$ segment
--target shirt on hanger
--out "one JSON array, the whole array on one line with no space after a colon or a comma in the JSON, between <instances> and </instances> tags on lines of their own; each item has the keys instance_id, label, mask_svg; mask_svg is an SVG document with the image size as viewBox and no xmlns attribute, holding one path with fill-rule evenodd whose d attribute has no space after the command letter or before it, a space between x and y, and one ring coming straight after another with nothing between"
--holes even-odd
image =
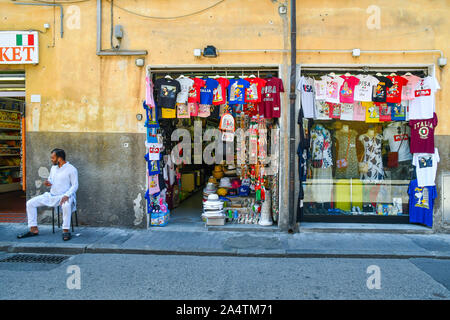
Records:
<instances>
[{"instance_id":1,"label":"shirt on hanger","mask_svg":"<svg viewBox=\"0 0 450 320\"><path fill-rule=\"evenodd\" d=\"M331 103L327 102L328 105L329 103L329 108L330 112L329 114L330 118L336 119L340 119L341 113L341 103Z\"/></svg>"},{"instance_id":2,"label":"shirt on hanger","mask_svg":"<svg viewBox=\"0 0 450 320\"><path fill-rule=\"evenodd\" d=\"M359 101L363 101L367 102L372 101L372 97L373 87L377 85L379 81L378 80L378 79L371 75L359 75L356 77L360 80L359 82L355 87L355 89L354 100Z\"/></svg>"},{"instance_id":3,"label":"shirt on hanger","mask_svg":"<svg viewBox=\"0 0 450 320\"><path fill-rule=\"evenodd\" d=\"M194 82L190 91L189 90L188 103L199 103L200 101L200 90L206 83L205 81L199 78L195 78L191 80L195 81Z\"/></svg>"},{"instance_id":4,"label":"shirt on hanger","mask_svg":"<svg viewBox=\"0 0 450 320\"><path fill-rule=\"evenodd\" d=\"M213 94L213 105L218 105L226 103L227 98L226 95L227 88L229 84L229 80L226 78L220 77L215 79L218 83L218 87L214 89Z\"/></svg>"},{"instance_id":5,"label":"shirt on hanger","mask_svg":"<svg viewBox=\"0 0 450 320\"><path fill-rule=\"evenodd\" d=\"M389 78L382 76L376 76L379 82L373 88L372 102L386 102L387 90L388 88L392 86L392 82Z\"/></svg>"},{"instance_id":6,"label":"shirt on hanger","mask_svg":"<svg viewBox=\"0 0 450 320\"><path fill-rule=\"evenodd\" d=\"M409 108L410 115L410 119L428 119L433 117L433 113L435 110L435 93L440 87L435 77L429 76L425 78L418 81L414 90L414 99L410 101Z\"/></svg>"},{"instance_id":7,"label":"shirt on hanger","mask_svg":"<svg viewBox=\"0 0 450 320\"><path fill-rule=\"evenodd\" d=\"M353 121L365 121L366 117L366 110L365 108L360 101L356 101L353 105Z\"/></svg>"},{"instance_id":8,"label":"shirt on hanger","mask_svg":"<svg viewBox=\"0 0 450 320\"><path fill-rule=\"evenodd\" d=\"M188 99L189 93L194 83L195 82L191 79L187 77L181 77L181 76L176 79L180 84L180 92L178 93L176 102L179 103L186 103Z\"/></svg>"},{"instance_id":9,"label":"shirt on hanger","mask_svg":"<svg viewBox=\"0 0 450 320\"><path fill-rule=\"evenodd\" d=\"M180 91L181 87L179 82L175 80L166 78L160 78L155 81L155 87L158 93L157 96L158 107L161 108L163 107L166 108L174 109L176 101L177 95Z\"/></svg>"},{"instance_id":10,"label":"shirt on hanger","mask_svg":"<svg viewBox=\"0 0 450 320\"><path fill-rule=\"evenodd\" d=\"M437 196L436 186L419 187L416 180L412 180L409 185L408 191L409 197L409 217L411 223L420 223L432 227L433 219L433 212L434 200Z\"/></svg>"},{"instance_id":11,"label":"shirt on hanger","mask_svg":"<svg viewBox=\"0 0 450 320\"><path fill-rule=\"evenodd\" d=\"M283 83L281 79L274 77L266 79L266 84L262 91L262 101L259 106L260 107L259 111L260 115L262 115L266 118L279 118L281 114L281 104L280 93L284 91Z\"/></svg>"},{"instance_id":12,"label":"shirt on hanger","mask_svg":"<svg viewBox=\"0 0 450 320\"><path fill-rule=\"evenodd\" d=\"M401 102L402 90L404 86L408 83L408 80L400 76L388 76L392 83L392 85L387 91L386 102L393 103L399 103Z\"/></svg>"},{"instance_id":13,"label":"shirt on hanger","mask_svg":"<svg viewBox=\"0 0 450 320\"><path fill-rule=\"evenodd\" d=\"M299 81L297 87L297 91L298 89L301 93L300 97L301 105L303 112L305 118L314 118L314 84L314 80L311 78L307 78L303 76L302 76Z\"/></svg>"},{"instance_id":14,"label":"shirt on hanger","mask_svg":"<svg viewBox=\"0 0 450 320\"><path fill-rule=\"evenodd\" d=\"M327 84L326 80L315 80L314 78L315 99L318 100L324 100L326 99L327 89Z\"/></svg>"},{"instance_id":15,"label":"shirt on hanger","mask_svg":"<svg viewBox=\"0 0 450 320\"><path fill-rule=\"evenodd\" d=\"M331 120L330 115L329 117L330 112L330 108L328 103L324 100L315 100L315 119L318 120Z\"/></svg>"},{"instance_id":16,"label":"shirt on hanger","mask_svg":"<svg viewBox=\"0 0 450 320\"><path fill-rule=\"evenodd\" d=\"M351 121L355 119L353 119L354 109L354 103L342 103L341 106L341 112L340 119L342 120L346 120Z\"/></svg>"},{"instance_id":17,"label":"shirt on hanger","mask_svg":"<svg viewBox=\"0 0 450 320\"><path fill-rule=\"evenodd\" d=\"M414 153L412 164L416 167L417 185L421 187L430 186L435 186L435 179L437 170L437 166L440 159L438 151L438 148L434 148L434 153Z\"/></svg>"},{"instance_id":18,"label":"shirt on hanger","mask_svg":"<svg viewBox=\"0 0 450 320\"><path fill-rule=\"evenodd\" d=\"M409 101L405 100L400 103L388 103L388 106L390 106L391 112L391 117L392 121L405 121L406 119L406 114L407 110L408 102Z\"/></svg>"},{"instance_id":19,"label":"shirt on hanger","mask_svg":"<svg viewBox=\"0 0 450 320\"><path fill-rule=\"evenodd\" d=\"M422 79L421 78L414 75L404 75L403 78L405 78L408 82L403 88L402 94L401 96L401 100L411 100L415 98L414 93L415 86L416 86L418 81Z\"/></svg>"},{"instance_id":20,"label":"shirt on hanger","mask_svg":"<svg viewBox=\"0 0 450 320\"><path fill-rule=\"evenodd\" d=\"M248 103L257 103L261 102L262 96L262 90L266 83L267 82L263 79L259 78L245 78L247 79L244 79L250 83L250 87L246 90L245 101Z\"/></svg>"},{"instance_id":21,"label":"shirt on hanger","mask_svg":"<svg viewBox=\"0 0 450 320\"><path fill-rule=\"evenodd\" d=\"M377 106L372 102L361 102L361 104L365 107L366 113L366 119L365 119L367 123L378 123L379 121L379 107Z\"/></svg>"},{"instance_id":22,"label":"shirt on hanger","mask_svg":"<svg viewBox=\"0 0 450 320\"><path fill-rule=\"evenodd\" d=\"M211 105L213 101L213 95L214 89L215 89L219 86L219 82L211 78L206 78L205 81L206 82L204 86L200 88L200 104L209 105Z\"/></svg>"},{"instance_id":23,"label":"shirt on hanger","mask_svg":"<svg viewBox=\"0 0 450 320\"><path fill-rule=\"evenodd\" d=\"M355 86L361 81L357 78L358 77L341 75L340 77L345 80L344 81L339 91L340 98L340 102L343 103L353 103L354 101L354 96Z\"/></svg>"},{"instance_id":24,"label":"shirt on hanger","mask_svg":"<svg viewBox=\"0 0 450 320\"><path fill-rule=\"evenodd\" d=\"M391 110L390 106L386 103L375 103L379 108L379 120L382 121L391 121Z\"/></svg>"},{"instance_id":25,"label":"shirt on hanger","mask_svg":"<svg viewBox=\"0 0 450 320\"><path fill-rule=\"evenodd\" d=\"M321 78L326 81L327 85L326 98L325 100L330 103L340 103L340 96L339 92L341 87L344 82L344 78L338 77L322 76Z\"/></svg>"},{"instance_id":26,"label":"shirt on hanger","mask_svg":"<svg viewBox=\"0 0 450 320\"><path fill-rule=\"evenodd\" d=\"M411 144L410 148L412 153L434 153L434 130L437 125L438 121L435 112L433 118L429 119L417 120L410 120L409 122L411 130Z\"/></svg>"},{"instance_id":27,"label":"shirt on hanger","mask_svg":"<svg viewBox=\"0 0 450 320\"><path fill-rule=\"evenodd\" d=\"M390 152L398 152L398 161L406 161L412 159L412 155L410 151L409 142L410 130L409 126L397 123L390 123L383 131L383 140L388 141L389 145Z\"/></svg>"},{"instance_id":28,"label":"shirt on hanger","mask_svg":"<svg viewBox=\"0 0 450 320\"><path fill-rule=\"evenodd\" d=\"M239 78L240 79L232 79L229 81L228 92L228 100L229 104L244 104L245 102L245 90L249 88L251 84L247 81Z\"/></svg>"}]
</instances>

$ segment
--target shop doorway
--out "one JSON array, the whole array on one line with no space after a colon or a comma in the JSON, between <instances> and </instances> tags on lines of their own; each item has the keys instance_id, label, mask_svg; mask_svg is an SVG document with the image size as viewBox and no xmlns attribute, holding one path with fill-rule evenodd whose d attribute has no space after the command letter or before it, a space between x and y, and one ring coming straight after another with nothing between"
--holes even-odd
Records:
<instances>
[{"instance_id":1,"label":"shop doorway","mask_svg":"<svg viewBox=\"0 0 450 320\"><path fill-rule=\"evenodd\" d=\"M408 188L410 181L415 179L415 172L411 163L412 155L409 151L408 101L398 104L386 104L386 115L381 110L376 121L367 121L367 113L370 108L380 110L382 104L376 105L371 102L352 104L352 110L348 111L349 107L342 104L330 104L314 101L315 116L306 126L311 132L310 146L298 151L301 158L300 171L303 175L304 200L299 220L306 222L409 223L408 203L409 199ZM360 77L412 76L423 78L433 73L433 66L302 66L298 76L319 80L325 76L338 77L342 75ZM394 168L388 164L388 154L393 151L398 153L398 166ZM404 140L398 147L397 130L400 136L406 136ZM373 132L373 145L364 144L365 139L372 137ZM357 114L356 109L362 109L361 118L351 118ZM379 156L371 158L373 149L378 149ZM327 156L326 160L316 154L318 150ZM391 118L392 107L396 109L396 118ZM322 136L328 143L318 143ZM313 161L316 157L321 161ZM341 110L334 114L335 109ZM318 144L323 147L317 149Z\"/></svg>"},{"instance_id":2,"label":"shop doorway","mask_svg":"<svg viewBox=\"0 0 450 320\"><path fill-rule=\"evenodd\" d=\"M205 141L205 133L210 129L220 129L222 115L228 111L232 114L235 122L235 129L240 128L247 131L251 125L257 127L258 123L247 108L258 108L258 105L230 105L224 103L210 106L205 115L200 113L205 111L198 104L199 110L194 111L196 115L181 117L178 103L174 111L157 106L159 127L158 132L161 134L165 150L161 159L160 168L165 181L158 181L166 188L164 196L170 211L169 225L190 225L194 224L203 225L207 222L204 214L206 201L211 201L211 194L217 195L218 200L222 202L224 215L223 223L225 227L235 225L251 227L260 226L261 208L262 204L260 190L253 187L259 184L256 177L265 169L258 163L255 167L246 163L239 165L236 160L236 152L237 142L235 137L232 153L234 162L230 163L227 155L231 151L226 149L225 142L221 144L220 151L223 155L223 161L208 164L202 159L200 163L196 159L199 155L194 146L197 131L193 131L199 127L202 140L201 155L212 141ZM203 79L224 79L275 78L279 77L279 66L252 67L215 66L213 67L199 67L149 68L149 76L154 84L160 79L177 79L184 77ZM178 129L189 131L192 138L190 146L191 162L175 164L174 159L169 156L179 142L171 140L172 133ZM260 183L270 195L271 201L271 215L272 227L276 227L278 219L278 171L273 175L268 175L261 179ZM279 128L279 118L262 121L266 129ZM271 141L270 130L268 130L266 146L269 150ZM250 181L247 189L242 187L246 180ZM155 88L154 97L157 102L157 93ZM219 149L212 152L214 157ZM273 147L279 149L279 144ZM255 115L259 114L256 109Z\"/></svg>"},{"instance_id":3,"label":"shop doorway","mask_svg":"<svg viewBox=\"0 0 450 320\"><path fill-rule=\"evenodd\" d=\"M25 206L26 200L25 187L25 146L24 142L25 136L25 120L24 116L25 104L25 73L18 71L0 71L0 222L19 223L26 221L26 210Z\"/></svg>"}]
</instances>

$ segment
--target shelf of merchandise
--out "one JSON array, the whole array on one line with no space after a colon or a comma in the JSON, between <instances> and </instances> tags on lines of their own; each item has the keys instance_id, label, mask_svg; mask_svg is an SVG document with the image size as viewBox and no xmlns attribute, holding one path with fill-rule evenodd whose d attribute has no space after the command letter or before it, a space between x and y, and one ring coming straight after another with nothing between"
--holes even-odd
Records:
<instances>
[{"instance_id":1,"label":"shelf of merchandise","mask_svg":"<svg viewBox=\"0 0 450 320\"><path fill-rule=\"evenodd\" d=\"M17 141L22 140L21 136L10 136L0 135L0 140L13 140Z\"/></svg>"},{"instance_id":2,"label":"shelf of merchandise","mask_svg":"<svg viewBox=\"0 0 450 320\"><path fill-rule=\"evenodd\" d=\"M1 111L13 113L21 113L21 111L15 110L1 109L0 110Z\"/></svg>"},{"instance_id":3,"label":"shelf of merchandise","mask_svg":"<svg viewBox=\"0 0 450 320\"><path fill-rule=\"evenodd\" d=\"M14 183L4 184L0 184L0 193L13 191L20 190L22 187L20 182L16 182Z\"/></svg>"},{"instance_id":4,"label":"shelf of merchandise","mask_svg":"<svg viewBox=\"0 0 450 320\"><path fill-rule=\"evenodd\" d=\"M22 141L22 132L20 117L19 121L1 120L0 123L0 141ZM0 193L14 191L22 189L22 182L14 182L12 183L0 184ZM21 150L21 147L16 147L8 146L6 147L0 147L6 153L0 154L0 159L7 157L7 158L16 157L21 157L21 152L17 154L15 153L9 153L13 150ZM19 166L5 166L0 165L0 170L5 170L10 169L14 171L18 170L22 171L22 162ZM0 112L12 113L16 113L20 114L22 111L14 110L0 109ZM8 131L13 131L17 132L16 135L7 135L4 133ZM13 128L7 128L8 124L14 124L17 126ZM23 176L21 171L20 176ZM11 151L5 151L10 149Z\"/></svg>"},{"instance_id":5,"label":"shelf of merchandise","mask_svg":"<svg viewBox=\"0 0 450 320\"><path fill-rule=\"evenodd\" d=\"M9 131L7 130L15 131L19 131L22 129L18 128L12 128L0 127L0 130L4 130Z\"/></svg>"}]
</instances>

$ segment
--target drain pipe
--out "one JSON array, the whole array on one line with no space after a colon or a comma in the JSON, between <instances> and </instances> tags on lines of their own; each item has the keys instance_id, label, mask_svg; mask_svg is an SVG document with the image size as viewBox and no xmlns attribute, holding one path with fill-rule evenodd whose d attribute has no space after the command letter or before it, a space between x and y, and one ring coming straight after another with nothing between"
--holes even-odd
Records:
<instances>
[{"instance_id":1,"label":"drain pipe","mask_svg":"<svg viewBox=\"0 0 450 320\"><path fill-rule=\"evenodd\" d=\"M113 49L109 50L102 50L101 46L102 38L102 0L97 0L97 39L96 48L97 46L96 54L99 56L135 56L146 55L148 54L147 50L117 50Z\"/></svg>"},{"instance_id":2,"label":"drain pipe","mask_svg":"<svg viewBox=\"0 0 450 320\"><path fill-rule=\"evenodd\" d=\"M64 15L63 14L63 8L61 4L39 3L32 3L18 2L14 2L15 5L21 5L42 6L59 7L60 9L60 34L62 39L63 37L63 24L64 26L63 19Z\"/></svg>"},{"instance_id":3,"label":"drain pipe","mask_svg":"<svg viewBox=\"0 0 450 320\"><path fill-rule=\"evenodd\" d=\"M296 36L296 0L291 0L291 60L290 83L290 92L289 96L290 100L290 112L289 121L290 125L289 142L289 214L288 233L295 233L295 202L295 153L295 123L296 87Z\"/></svg>"}]
</instances>

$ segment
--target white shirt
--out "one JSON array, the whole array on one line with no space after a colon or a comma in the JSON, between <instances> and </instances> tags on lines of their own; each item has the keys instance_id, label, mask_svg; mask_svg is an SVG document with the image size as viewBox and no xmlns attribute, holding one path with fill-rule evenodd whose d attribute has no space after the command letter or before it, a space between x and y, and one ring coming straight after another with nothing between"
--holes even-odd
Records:
<instances>
[{"instance_id":1,"label":"white shirt","mask_svg":"<svg viewBox=\"0 0 450 320\"><path fill-rule=\"evenodd\" d=\"M391 152L398 152L398 161L406 161L412 159L412 155L410 152L409 142L410 132L410 127L406 125L398 125L397 122L393 122L393 123L387 126L383 131L383 139L389 141L389 147Z\"/></svg>"},{"instance_id":2,"label":"white shirt","mask_svg":"<svg viewBox=\"0 0 450 320\"><path fill-rule=\"evenodd\" d=\"M315 117L314 96L314 79L310 78L306 78L302 75L298 84L297 88L301 93L301 106L303 110L304 117L307 118L313 118Z\"/></svg>"},{"instance_id":3,"label":"white shirt","mask_svg":"<svg viewBox=\"0 0 450 320\"><path fill-rule=\"evenodd\" d=\"M369 102L372 101L372 97L373 87L374 86L378 84L379 80L373 76L369 75L358 75L357 78L361 81L355 87L355 89L354 100L359 101Z\"/></svg>"},{"instance_id":4,"label":"white shirt","mask_svg":"<svg viewBox=\"0 0 450 320\"><path fill-rule=\"evenodd\" d=\"M326 101L332 103L340 103L340 97L339 92L342 85L345 81L343 78L336 76L337 77L323 76L320 78L324 80L328 83L327 84Z\"/></svg>"},{"instance_id":5,"label":"white shirt","mask_svg":"<svg viewBox=\"0 0 450 320\"><path fill-rule=\"evenodd\" d=\"M188 99L189 92L191 89L194 83L194 81L189 78L180 76L180 77L176 79L180 84L180 88L181 90L178 94L176 100L177 103L186 103Z\"/></svg>"},{"instance_id":6,"label":"white shirt","mask_svg":"<svg viewBox=\"0 0 450 320\"><path fill-rule=\"evenodd\" d=\"M438 148L435 148L434 154L428 153L414 153L412 164L417 167L416 168L417 182L419 187L431 186L435 186L435 180L437 169L437 165L440 160L439 154L438 152Z\"/></svg>"},{"instance_id":7,"label":"white shirt","mask_svg":"<svg viewBox=\"0 0 450 320\"><path fill-rule=\"evenodd\" d=\"M51 195L54 196L64 195L69 197L74 196L78 188L78 173L76 168L67 161L63 166L59 167L58 165L52 166L48 180L52 185L50 191Z\"/></svg>"},{"instance_id":8,"label":"white shirt","mask_svg":"<svg viewBox=\"0 0 450 320\"><path fill-rule=\"evenodd\" d=\"M414 99L410 101L409 108L409 119L413 120L416 119L429 119L433 118L433 114L435 110L435 93L440 87L435 77L427 76L427 77L418 81L414 90Z\"/></svg>"}]
</instances>

